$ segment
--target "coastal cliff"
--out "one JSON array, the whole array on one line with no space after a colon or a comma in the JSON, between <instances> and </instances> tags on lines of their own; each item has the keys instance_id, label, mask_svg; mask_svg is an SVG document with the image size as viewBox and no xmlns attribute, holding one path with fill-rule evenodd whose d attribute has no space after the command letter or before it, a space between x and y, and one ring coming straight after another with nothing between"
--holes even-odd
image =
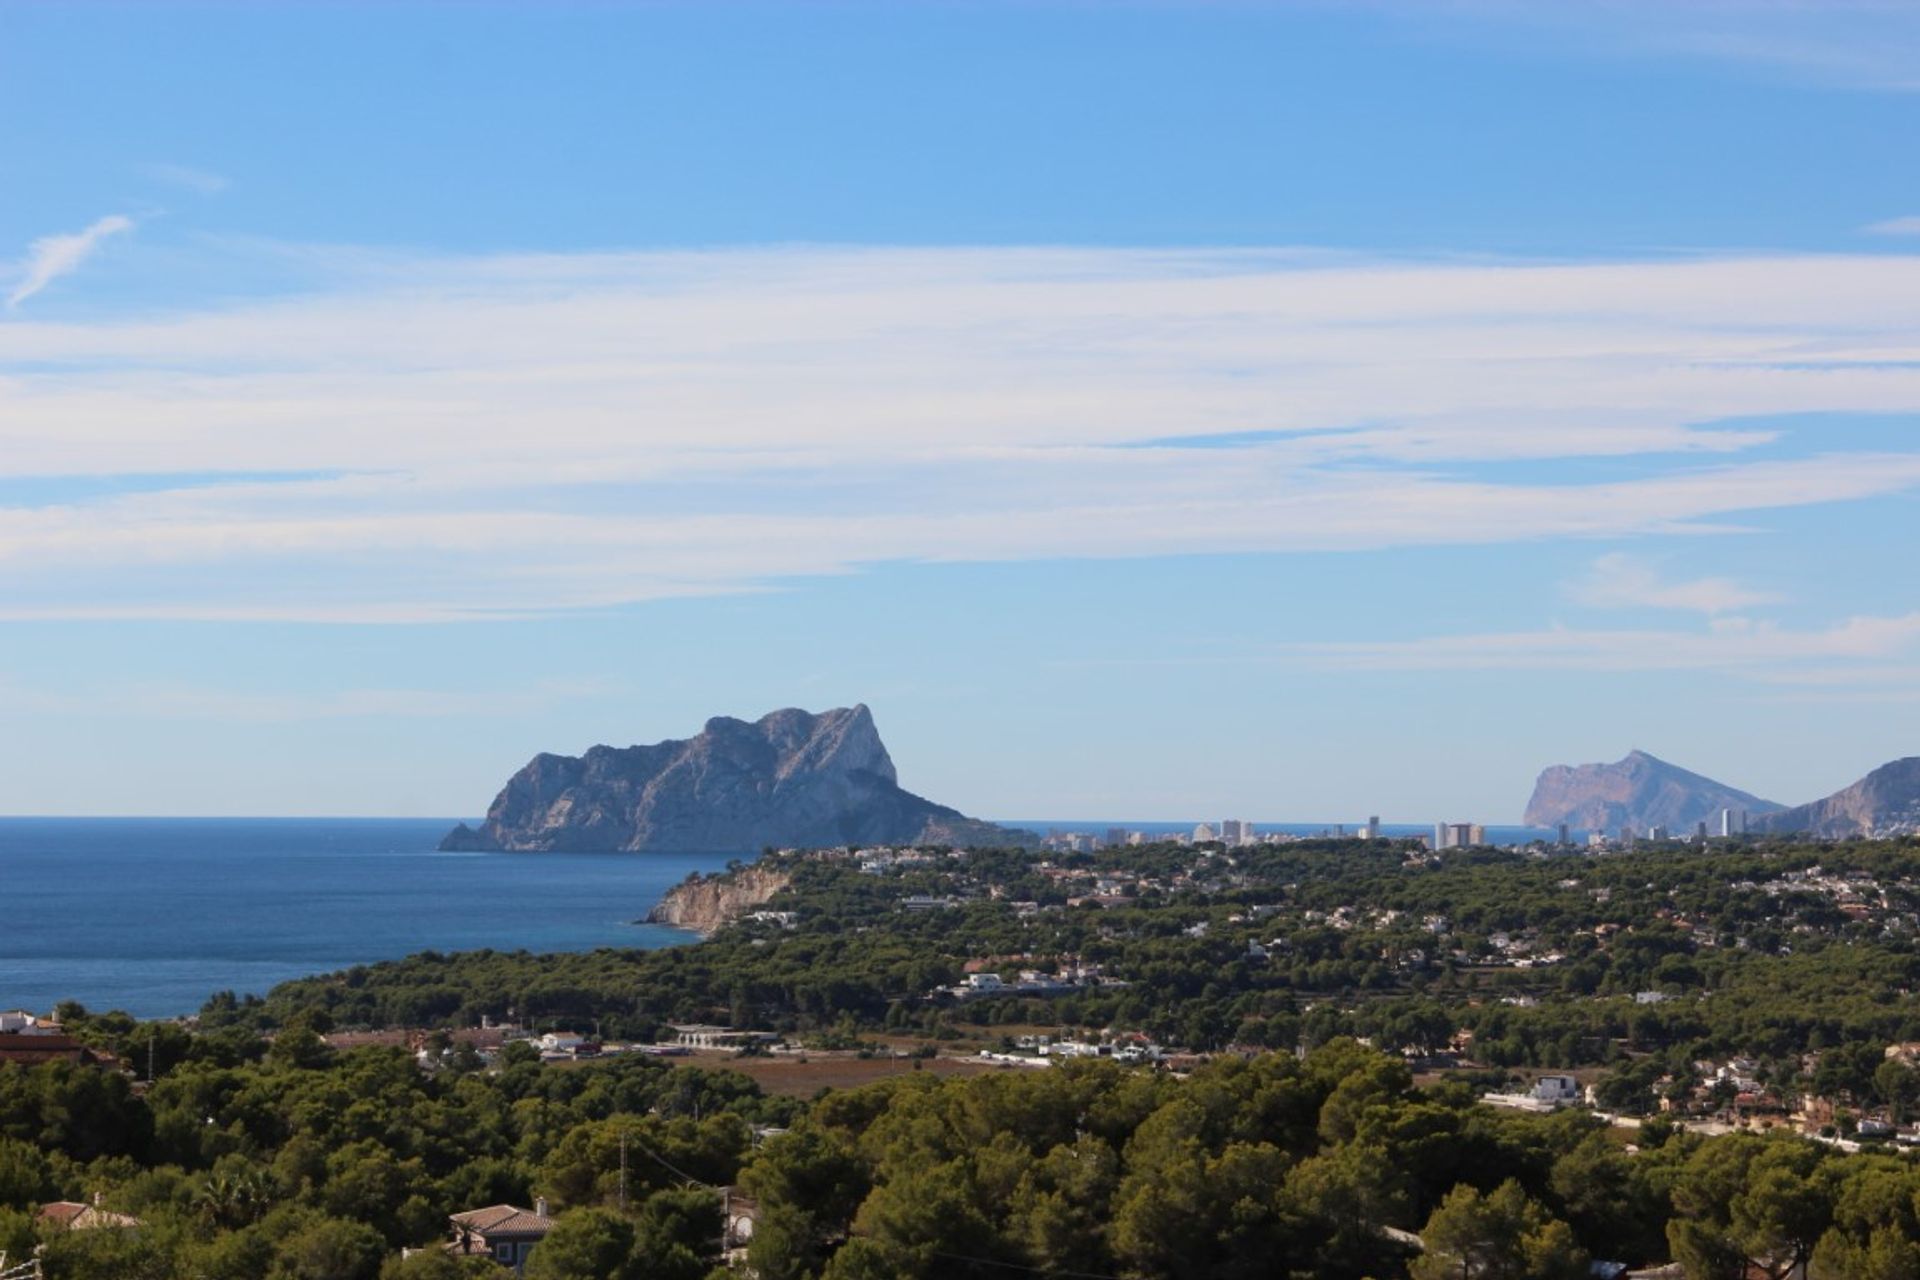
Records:
<instances>
[{"instance_id":1,"label":"coastal cliff","mask_svg":"<svg viewBox=\"0 0 1920 1280\"><path fill-rule=\"evenodd\" d=\"M866 705L813 714L795 708L776 711L755 722L717 716L694 738L623 748L595 746L579 757L539 754L505 784L478 829L460 824L441 841L441 850L757 852L767 847L828 847L853 844L1000 844L1011 833L905 791Z\"/></svg>"},{"instance_id":2,"label":"coastal cliff","mask_svg":"<svg viewBox=\"0 0 1920 1280\"><path fill-rule=\"evenodd\" d=\"M791 873L755 865L708 877L696 873L668 891L646 917L646 922L691 929L705 935L762 906L791 883Z\"/></svg>"}]
</instances>

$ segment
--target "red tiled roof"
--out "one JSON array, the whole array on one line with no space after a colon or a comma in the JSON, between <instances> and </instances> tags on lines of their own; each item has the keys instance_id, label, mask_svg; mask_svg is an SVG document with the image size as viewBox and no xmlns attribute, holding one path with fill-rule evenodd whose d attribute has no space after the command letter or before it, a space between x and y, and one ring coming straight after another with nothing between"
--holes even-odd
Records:
<instances>
[{"instance_id":1,"label":"red tiled roof","mask_svg":"<svg viewBox=\"0 0 1920 1280\"><path fill-rule=\"evenodd\" d=\"M88 1060L91 1054L87 1047L65 1035L0 1033L0 1062L35 1063L59 1060L78 1062Z\"/></svg>"},{"instance_id":2,"label":"red tiled roof","mask_svg":"<svg viewBox=\"0 0 1920 1280\"><path fill-rule=\"evenodd\" d=\"M143 1225L139 1219L83 1202L50 1202L41 1206L36 1216L41 1221L73 1230L113 1227L124 1228L136 1228Z\"/></svg>"},{"instance_id":3,"label":"red tiled roof","mask_svg":"<svg viewBox=\"0 0 1920 1280\"><path fill-rule=\"evenodd\" d=\"M451 1215L451 1221L458 1227L464 1228L488 1239L499 1237L544 1237L554 1226L552 1218L512 1205L503 1204Z\"/></svg>"}]
</instances>

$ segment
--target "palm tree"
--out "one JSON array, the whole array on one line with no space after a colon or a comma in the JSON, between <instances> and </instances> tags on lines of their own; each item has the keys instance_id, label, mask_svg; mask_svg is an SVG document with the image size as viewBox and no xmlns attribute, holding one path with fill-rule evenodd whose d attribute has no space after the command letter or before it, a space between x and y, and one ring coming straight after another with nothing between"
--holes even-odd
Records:
<instances>
[{"instance_id":1,"label":"palm tree","mask_svg":"<svg viewBox=\"0 0 1920 1280\"><path fill-rule=\"evenodd\" d=\"M249 1169L236 1173L220 1173L209 1175L202 1184L195 1202L196 1210L211 1225L224 1229L233 1229L250 1224L262 1216L272 1201L271 1191L264 1177L256 1170Z\"/></svg>"}]
</instances>

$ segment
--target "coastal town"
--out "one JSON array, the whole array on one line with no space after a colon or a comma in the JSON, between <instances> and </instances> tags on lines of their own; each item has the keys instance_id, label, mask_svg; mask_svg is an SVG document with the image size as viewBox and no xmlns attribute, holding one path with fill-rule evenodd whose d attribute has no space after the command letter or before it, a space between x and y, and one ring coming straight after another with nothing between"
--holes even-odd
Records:
<instances>
[{"instance_id":1,"label":"coastal town","mask_svg":"<svg viewBox=\"0 0 1920 1280\"><path fill-rule=\"evenodd\" d=\"M653 916L764 949L821 921L805 895L793 896L796 869L850 872L884 887L875 904L953 934L960 919L1006 920L1023 947L948 956L950 980L887 996L886 1031L910 1036L925 1027L961 1041L990 1033L1006 1009L1073 1026L1083 1005L1118 1009L1143 975L1129 964L1131 945L1169 933L1253 986L1289 989L1299 1044L1219 1038L1192 1044L1112 1021L1090 1028L1092 1038L1037 1032L993 1049L1006 1061L1041 1060L1134 1047L1125 1060L1161 1062L1310 1043L1314 1026L1402 1055L1419 1070L1518 1071L1547 1066L1512 1036L1512 1025L1574 1007L1618 1031L1576 1065L1627 1079L1647 1046L1682 1039L1715 994L1701 967L1717 953L1791 961L1796 949L1839 942L1901 942L1920 935L1920 876L1786 859L1698 894L1692 887L1637 880L1638 862L1548 848L1470 855L1525 872L1538 896L1522 908L1386 906L1377 891L1352 899L1329 877L1278 878L1254 857L1271 846L1215 842L1116 846L1117 857L981 854L908 847L782 851L719 879L698 878L671 894ZM1794 1114L1818 1128L1893 1119L1885 1109L1790 1089L1786 1081L1814 1076L1818 1053L1767 1053L1764 1071L1746 1056L1700 1061L1641 1082L1643 1112L1771 1124ZM550 1062L600 1052L806 1052L807 1037L765 1027L673 1022L658 1043L603 1042L576 1029L535 1033L489 1028L496 1043L524 1033ZM1368 841L1357 835L1345 841L1284 841L1321 860L1366 849L1377 866L1414 883L1458 870L1420 841ZM1409 998L1446 988L1465 1017L1401 1016ZM710 914L694 917L675 909L676 900L705 901ZM746 898L712 895L735 880L752 886Z\"/></svg>"}]
</instances>

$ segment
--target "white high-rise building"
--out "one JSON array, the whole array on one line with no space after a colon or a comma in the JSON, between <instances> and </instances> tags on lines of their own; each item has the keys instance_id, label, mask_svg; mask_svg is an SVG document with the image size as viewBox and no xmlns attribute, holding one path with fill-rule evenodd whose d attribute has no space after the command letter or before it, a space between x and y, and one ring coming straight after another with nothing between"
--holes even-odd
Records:
<instances>
[{"instance_id":1,"label":"white high-rise building","mask_svg":"<svg viewBox=\"0 0 1920 1280\"><path fill-rule=\"evenodd\" d=\"M1210 824L1203 822L1195 827L1192 836L1193 842L1197 843L1212 842L1218 839L1216 832Z\"/></svg>"},{"instance_id":2,"label":"white high-rise building","mask_svg":"<svg viewBox=\"0 0 1920 1280\"><path fill-rule=\"evenodd\" d=\"M1365 828L1365 838L1370 841L1380 838L1380 818L1376 815L1371 815L1367 820Z\"/></svg>"},{"instance_id":3,"label":"white high-rise building","mask_svg":"<svg viewBox=\"0 0 1920 1280\"><path fill-rule=\"evenodd\" d=\"M1251 835L1250 825L1242 820L1234 819L1225 819L1221 826L1221 840L1230 846L1238 846L1249 842Z\"/></svg>"}]
</instances>

